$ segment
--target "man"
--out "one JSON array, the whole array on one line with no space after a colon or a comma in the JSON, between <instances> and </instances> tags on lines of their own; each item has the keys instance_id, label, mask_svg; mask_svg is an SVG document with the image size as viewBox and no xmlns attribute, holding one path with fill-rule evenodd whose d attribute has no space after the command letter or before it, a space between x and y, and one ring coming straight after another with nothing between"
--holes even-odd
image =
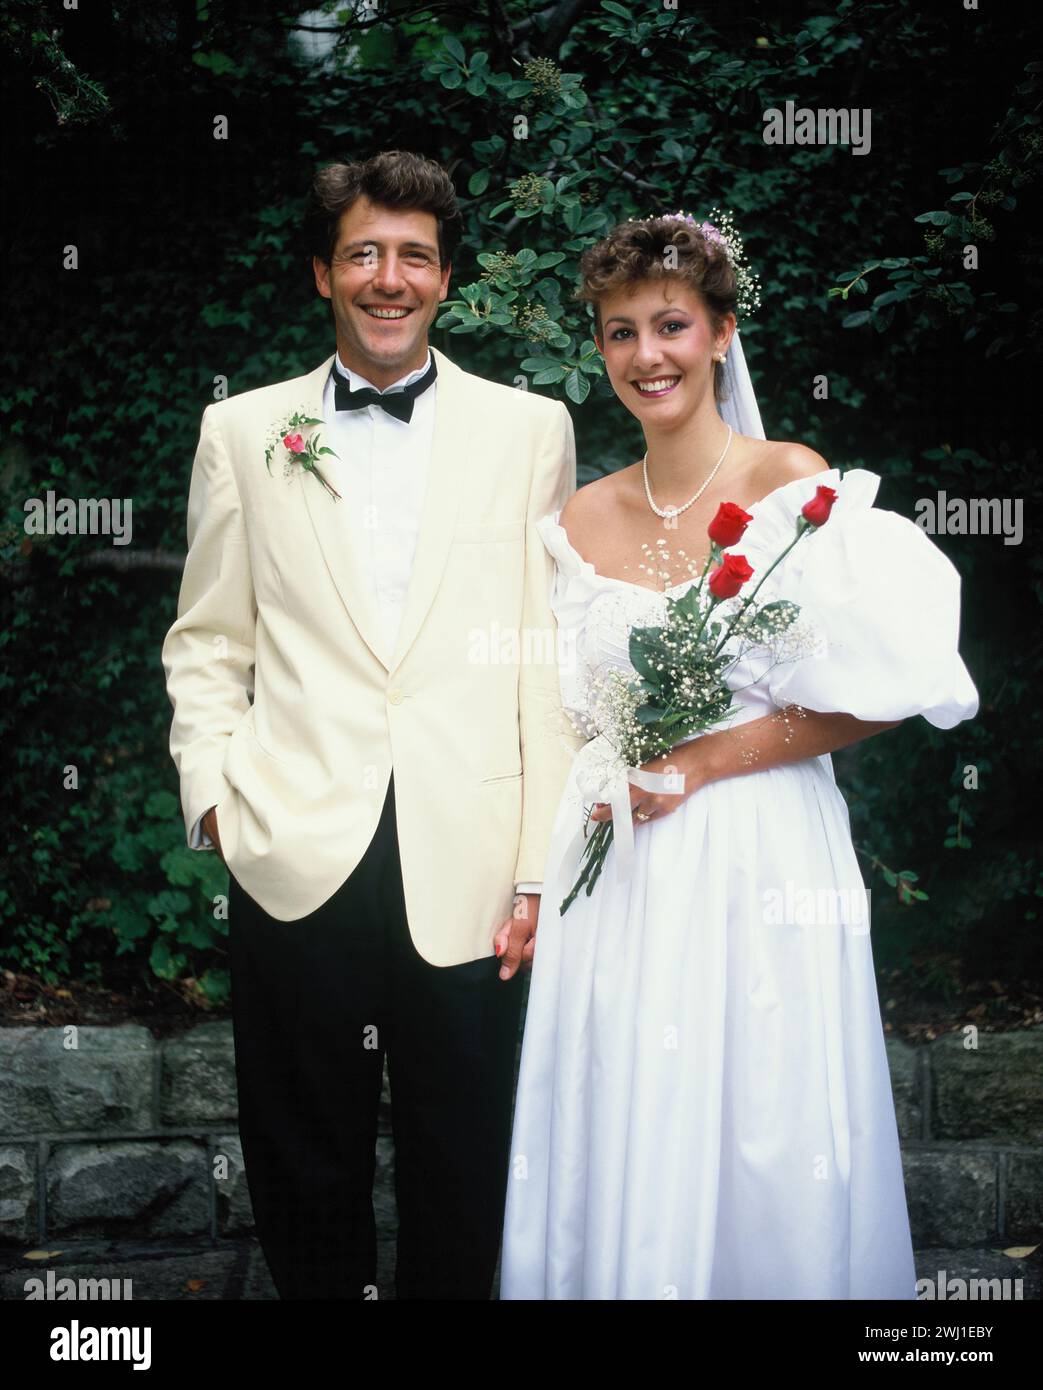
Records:
<instances>
[{"instance_id":1,"label":"man","mask_svg":"<svg viewBox=\"0 0 1043 1390\"><path fill-rule=\"evenodd\" d=\"M215 402L204 410L188 500L188 552L177 613L162 652L174 714L170 738L190 845L216 847L230 868L229 945L241 1141L258 1234L281 1298L363 1298L375 1295L375 1230L371 1196L383 1056L389 1060L399 1222L396 1285L398 1298L489 1298L502 1224L522 954L531 959L545 853L576 739L561 709L549 596L553 567L533 524L575 492L574 436L562 404L465 373L426 341L428 329L446 295L461 223L450 178L433 161L395 151L319 171L310 219L316 287L332 306L337 351L307 375ZM503 637L550 636L544 661L503 659ZM511 942L502 980L492 937L509 923Z\"/></svg>"}]
</instances>

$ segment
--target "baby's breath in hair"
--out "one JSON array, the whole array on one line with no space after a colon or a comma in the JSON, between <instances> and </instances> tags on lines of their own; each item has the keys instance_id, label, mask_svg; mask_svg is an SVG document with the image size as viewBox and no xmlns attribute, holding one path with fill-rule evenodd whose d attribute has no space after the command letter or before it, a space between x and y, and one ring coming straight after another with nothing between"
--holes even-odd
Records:
<instances>
[{"instance_id":1,"label":"baby's breath in hair","mask_svg":"<svg viewBox=\"0 0 1043 1390\"><path fill-rule=\"evenodd\" d=\"M670 280L678 282L702 300L713 334L719 335L731 314L737 319L753 311L760 303L758 282L745 263L744 249L729 216L714 209L717 222L706 220L701 223L686 212L660 214L647 218L630 218L613 226L606 235L586 249L580 257L580 281L572 299L592 305L595 337L602 335L601 304L605 298L618 292L630 293L633 288L649 281ZM715 360L712 365L714 399L720 404L727 400L728 388L725 363Z\"/></svg>"},{"instance_id":2,"label":"baby's breath in hair","mask_svg":"<svg viewBox=\"0 0 1043 1390\"><path fill-rule=\"evenodd\" d=\"M656 218L681 221L700 233L708 248L714 248L725 255L734 272L736 287L736 315L738 319L747 318L761 305L759 278L749 267L742 240L735 228L732 212L715 207L710 210L709 218L700 223L693 215L680 210L673 213L650 214L645 220Z\"/></svg>"}]
</instances>

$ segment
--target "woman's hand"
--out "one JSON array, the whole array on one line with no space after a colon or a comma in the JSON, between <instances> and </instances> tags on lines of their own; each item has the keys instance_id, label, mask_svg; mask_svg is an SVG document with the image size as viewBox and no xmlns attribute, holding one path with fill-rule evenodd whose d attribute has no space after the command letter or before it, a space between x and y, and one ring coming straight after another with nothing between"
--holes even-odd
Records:
<instances>
[{"instance_id":1,"label":"woman's hand","mask_svg":"<svg viewBox=\"0 0 1043 1390\"><path fill-rule=\"evenodd\" d=\"M670 813L701 787L717 779L761 771L829 753L896 726L903 721L862 721L846 713L814 712L792 704L756 720L696 737L644 765L642 770L660 772L674 770L685 775L684 792L677 794L654 794L630 785L631 812L636 826ZM597 821L611 821L611 806L598 803L590 819Z\"/></svg>"},{"instance_id":2,"label":"woman's hand","mask_svg":"<svg viewBox=\"0 0 1043 1390\"><path fill-rule=\"evenodd\" d=\"M632 784L629 788L632 816L636 825L664 816L675 810L708 779L702 774L705 760L700 758L697 746L704 738L699 738L677 745L667 753L641 765L641 771L678 776L684 775L683 791L657 793L646 791ZM596 802L591 821L612 821L611 805Z\"/></svg>"}]
</instances>

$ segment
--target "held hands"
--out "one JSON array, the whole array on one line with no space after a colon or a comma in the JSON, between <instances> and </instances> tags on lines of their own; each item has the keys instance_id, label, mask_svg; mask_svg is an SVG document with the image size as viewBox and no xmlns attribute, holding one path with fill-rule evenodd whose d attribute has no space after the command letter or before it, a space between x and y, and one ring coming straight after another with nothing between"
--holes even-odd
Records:
<instances>
[{"instance_id":1,"label":"held hands","mask_svg":"<svg viewBox=\"0 0 1043 1390\"><path fill-rule=\"evenodd\" d=\"M499 977L504 980L512 978L518 969L528 972L531 968L535 947L535 941L540 902L540 894L523 893L516 895L513 916L501 923L494 937L494 945L497 956L503 958Z\"/></svg>"},{"instance_id":2,"label":"held hands","mask_svg":"<svg viewBox=\"0 0 1043 1390\"><path fill-rule=\"evenodd\" d=\"M517 894L513 916L499 925L494 938L495 952L502 959L500 978L507 981L520 969L524 972L531 970L535 950L540 894ZM695 751L690 741L643 765L643 770L661 773L671 769L685 774L685 792L678 794L652 794L632 786L630 790L632 812L640 810L647 820L675 809L702 784L696 769ZM593 813L592 819L611 820L611 808L607 805Z\"/></svg>"}]
</instances>

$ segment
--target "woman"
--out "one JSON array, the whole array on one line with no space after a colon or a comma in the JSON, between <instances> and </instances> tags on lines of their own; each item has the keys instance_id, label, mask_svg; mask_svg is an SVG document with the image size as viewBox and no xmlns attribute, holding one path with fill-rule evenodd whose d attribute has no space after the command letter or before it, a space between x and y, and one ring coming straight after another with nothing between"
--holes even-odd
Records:
<instances>
[{"instance_id":1,"label":"woman","mask_svg":"<svg viewBox=\"0 0 1043 1390\"><path fill-rule=\"evenodd\" d=\"M766 578L757 600L791 599L819 635L819 647L753 676L740 662L728 677L735 711L726 728L692 736L644 768L684 773L683 791L628 789L635 839L627 873L606 871L560 915L576 871L569 854L585 812L575 767L559 807L543 888L516 1103L502 1264L502 1299L914 1299L915 1277L899 1147L859 869L829 753L920 714L944 729L977 712L977 694L957 651L959 576L915 524L872 505L879 478L861 469L844 476L803 445L764 440L736 332L736 311L755 294L736 236L679 214L623 223L583 256L581 297L594 304L597 344L616 395L643 427L645 459L584 487L538 527L556 563L552 606L578 660L560 669L564 705L579 728L591 712L593 675L610 667L629 672L628 629L663 620L666 593L677 598L703 569L711 548L706 529L723 501L738 504L752 519L736 546L760 579L792 539L801 509L825 487L836 499L827 524L804 538Z\"/></svg>"}]
</instances>

